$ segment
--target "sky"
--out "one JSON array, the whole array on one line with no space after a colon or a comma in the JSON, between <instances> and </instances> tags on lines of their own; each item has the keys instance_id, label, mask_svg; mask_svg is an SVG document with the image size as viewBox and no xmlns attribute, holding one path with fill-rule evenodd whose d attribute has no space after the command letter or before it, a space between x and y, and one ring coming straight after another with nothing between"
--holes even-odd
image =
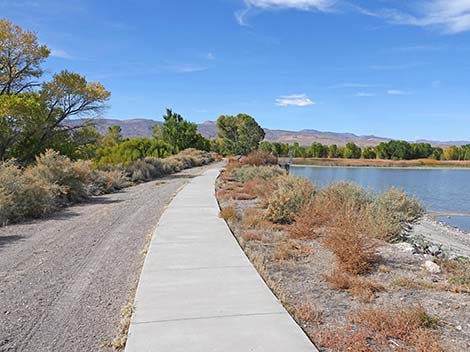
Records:
<instances>
[{"instance_id":1,"label":"sky","mask_svg":"<svg viewBox=\"0 0 470 352\"><path fill-rule=\"evenodd\" d=\"M263 127L290 130L314 129L323 131L348 132L364 135L376 135L399 139L470 140L470 0L154 0L0 0L0 16L37 33L40 41L51 49L51 55L45 64L48 75L65 69L84 74L89 81L100 81L113 94L104 117L121 119L140 118L160 119L167 106L195 123L214 119L221 115L244 113L252 115Z\"/></svg>"}]
</instances>

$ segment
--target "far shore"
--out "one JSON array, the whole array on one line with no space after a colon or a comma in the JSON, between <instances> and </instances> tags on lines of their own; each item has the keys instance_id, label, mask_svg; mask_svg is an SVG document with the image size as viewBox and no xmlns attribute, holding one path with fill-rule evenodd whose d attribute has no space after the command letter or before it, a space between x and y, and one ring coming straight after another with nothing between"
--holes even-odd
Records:
<instances>
[{"instance_id":1,"label":"far shore","mask_svg":"<svg viewBox=\"0 0 470 352\"><path fill-rule=\"evenodd\" d=\"M367 167L374 168L386 168L409 169L465 169L470 170L470 161L444 161L428 159L406 160L394 160L372 159L351 159L329 158L292 158L292 166L330 167L342 167L363 168ZM279 162L288 162L289 158L279 158Z\"/></svg>"}]
</instances>

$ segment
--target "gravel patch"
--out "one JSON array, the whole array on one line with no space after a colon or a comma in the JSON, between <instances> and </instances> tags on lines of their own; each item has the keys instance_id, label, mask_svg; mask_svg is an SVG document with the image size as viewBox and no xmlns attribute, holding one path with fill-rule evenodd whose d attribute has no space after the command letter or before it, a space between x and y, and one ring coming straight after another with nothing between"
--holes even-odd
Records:
<instances>
[{"instance_id":1,"label":"gravel patch","mask_svg":"<svg viewBox=\"0 0 470 352\"><path fill-rule=\"evenodd\" d=\"M110 350L106 346L116 335L121 317L121 309L128 303L134 283L140 272L144 260L143 250L165 207L176 193L191 177L204 171L209 167L202 167L189 170L168 177L129 188L122 192L95 198L90 202L68 208L46 219L0 228L0 351L87 351Z\"/></svg>"}]
</instances>

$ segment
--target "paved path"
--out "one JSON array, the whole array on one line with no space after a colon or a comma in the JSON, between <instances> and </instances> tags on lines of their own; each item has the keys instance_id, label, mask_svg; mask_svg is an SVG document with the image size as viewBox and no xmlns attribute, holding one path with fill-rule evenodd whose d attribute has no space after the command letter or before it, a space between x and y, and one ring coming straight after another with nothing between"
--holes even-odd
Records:
<instances>
[{"instance_id":1,"label":"paved path","mask_svg":"<svg viewBox=\"0 0 470 352\"><path fill-rule=\"evenodd\" d=\"M176 196L160 219L145 261L137 293L126 352L230 352L234 351L299 352L316 350L305 334L276 299L242 251L224 221L219 218L219 209L214 194L214 183L219 171L214 169L194 179Z\"/></svg>"}]
</instances>

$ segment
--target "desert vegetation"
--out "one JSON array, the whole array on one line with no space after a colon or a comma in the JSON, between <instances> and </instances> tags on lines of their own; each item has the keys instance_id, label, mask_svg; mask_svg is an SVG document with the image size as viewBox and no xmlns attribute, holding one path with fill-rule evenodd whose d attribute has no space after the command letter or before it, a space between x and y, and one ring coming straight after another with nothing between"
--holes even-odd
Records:
<instances>
[{"instance_id":1,"label":"desert vegetation","mask_svg":"<svg viewBox=\"0 0 470 352\"><path fill-rule=\"evenodd\" d=\"M217 196L221 205L221 215L228 223L243 248L267 283L319 348L323 351L457 351L468 349L468 339L462 331L462 323L469 320L462 302L470 303L468 296L468 262L464 259L445 257L438 258L422 253L407 242L407 230L426 212L419 202L396 188L379 194L369 192L354 184L338 183L321 189L304 179L286 175L285 171L272 165L272 157L265 152L254 152L247 157L229 161L227 168L218 181ZM454 310L448 306L460 307ZM439 269L431 269L435 264Z\"/></svg>"}]
</instances>

